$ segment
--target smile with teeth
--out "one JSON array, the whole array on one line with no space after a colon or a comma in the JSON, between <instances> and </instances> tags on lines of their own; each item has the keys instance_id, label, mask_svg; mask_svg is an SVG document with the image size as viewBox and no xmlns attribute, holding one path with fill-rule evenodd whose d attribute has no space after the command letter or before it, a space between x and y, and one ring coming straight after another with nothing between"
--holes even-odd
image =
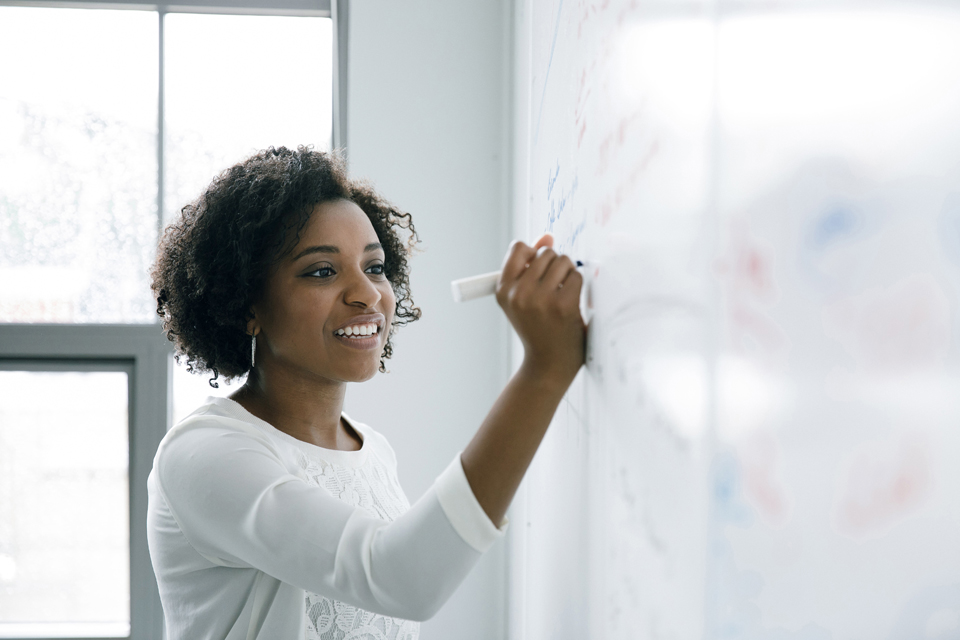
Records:
<instances>
[{"instance_id":1,"label":"smile with teeth","mask_svg":"<svg viewBox=\"0 0 960 640\"><path fill-rule=\"evenodd\" d=\"M353 325L336 330L335 334L339 336L344 336L356 339L367 337L378 333L378 326L374 323L369 323L367 324Z\"/></svg>"}]
</instances>

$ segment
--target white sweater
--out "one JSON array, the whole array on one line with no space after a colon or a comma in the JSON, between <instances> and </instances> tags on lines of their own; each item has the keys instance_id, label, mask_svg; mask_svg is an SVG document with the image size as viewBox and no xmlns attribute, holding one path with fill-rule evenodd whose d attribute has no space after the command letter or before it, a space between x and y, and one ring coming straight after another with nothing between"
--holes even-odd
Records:
<instances>
[{"instance_id":1,"label":"white sweater","mask_svg":"<svg viewBox=\"0 0 960 640\"><path fill-rule=\"evenodd\" d=\"M458 456L412 508L397 481L395 454L384 437L369 427L345 418L364 440L360 451L328 450L297 440L257 418L229 398L209 398L208 402L169 431L160 444L148 482L148 541L165 617L168 640L312 640L340 640L345 637L416 640L420 621L431 617L449 597L482 554L504 533L505 522L499 529L489 520L469 487Z\"/></svg>"}]
</instances>

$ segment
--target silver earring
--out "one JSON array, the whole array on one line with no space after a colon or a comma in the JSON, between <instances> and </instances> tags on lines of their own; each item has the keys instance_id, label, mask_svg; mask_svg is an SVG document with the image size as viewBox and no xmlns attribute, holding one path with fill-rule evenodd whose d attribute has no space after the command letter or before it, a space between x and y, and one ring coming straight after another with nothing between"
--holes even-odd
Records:
<instances>
[{"instance_id":1,"label":"silver earring","mask_svg":"<svg viewBox=\"0 0 960 640\"><path fill-rule=\"evenodd\" d=\"M251 368L255 367L255 361L256 339L255 333L252 337L251 346Z\"/></svg>"}]
</instances>

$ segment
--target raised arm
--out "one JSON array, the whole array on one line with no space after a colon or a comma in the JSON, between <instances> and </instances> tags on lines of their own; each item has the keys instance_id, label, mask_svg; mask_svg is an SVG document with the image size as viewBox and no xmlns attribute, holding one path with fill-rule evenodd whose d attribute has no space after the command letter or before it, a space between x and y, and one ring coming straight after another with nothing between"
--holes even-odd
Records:
<instances>
[{"instance_id":1,"label":"raised arm","mask_svg":"<svg viewBox=\"0 0 960 640\"><path fill-rule=\"evenodd\" d=\"M519 336L524 348L524 358L521 366L500 395L478 431L461 456L464 472L476 498L493 523L501 522L563 396L585 359L585 328L579 309L582 278L571 259L552 251L552 236L544 236L532 247L516 241L508 252L497 288L497 300Z\"/></svg>"},{"instance_id":2,"label":"raised arm","mask_svg":"<svg viewBox=\"0 0 960 640\"><path fill-rule=\"evenodd\" d=\"M255 568L283 583L349 603L375 613L420 621L432 616L464 578L483 552L503 534L498 527L566 388L582 364L584 355L584 328L578 305L582 280L571 262L548 248L538 254L536 250L551 243L546 238L532 248L519 242L510 249L498 288L498 300L524 343L525 359L469 445L414 506L391 523L375 518L304 481L296 468L290 468L271 440L250 424L238 419L198 414L175 427L162 442L148 485L151 493L150 532L154 566L170 579L161 582L161 589L184 589L193 583L180 578L199 568ZM186 553L172 532L181 531L195 554Z\"/></svg>"}]
</instances>

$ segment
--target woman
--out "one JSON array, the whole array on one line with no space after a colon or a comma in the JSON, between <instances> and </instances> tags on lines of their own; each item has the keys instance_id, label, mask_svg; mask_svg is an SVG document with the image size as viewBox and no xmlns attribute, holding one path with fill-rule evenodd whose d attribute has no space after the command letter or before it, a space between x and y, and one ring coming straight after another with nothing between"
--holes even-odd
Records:
<instances>
[{"instance_id":1,"label":"woman","mask_svg":"<svg viewBox=\"0 0 960 640\"><path fill-rule=\"evenodd\" d=\"M397 482L395 456L383 435L341 413L347 383L369 380L392 354L391 335L397 326L420 317L410 295L406 253L417 237L410 216L393 208L366 185L349 179L338 156L301 149L269 149L222 173L165 233L152 277L165 330L191 368L231 378L247 375L246 383L229 398L211 399L171 430L160 445L149 480L148 536L169 639L416 639L420 621L434 615L486 549L503 534L504 515L560 401L584 360L584 326L579 311L581 279L571 260L553 253L549 235L531 247L517 241L508 251L496 298L524 344L524 359L470 443L412 508Z\"/></svg>"}]
</instances>

